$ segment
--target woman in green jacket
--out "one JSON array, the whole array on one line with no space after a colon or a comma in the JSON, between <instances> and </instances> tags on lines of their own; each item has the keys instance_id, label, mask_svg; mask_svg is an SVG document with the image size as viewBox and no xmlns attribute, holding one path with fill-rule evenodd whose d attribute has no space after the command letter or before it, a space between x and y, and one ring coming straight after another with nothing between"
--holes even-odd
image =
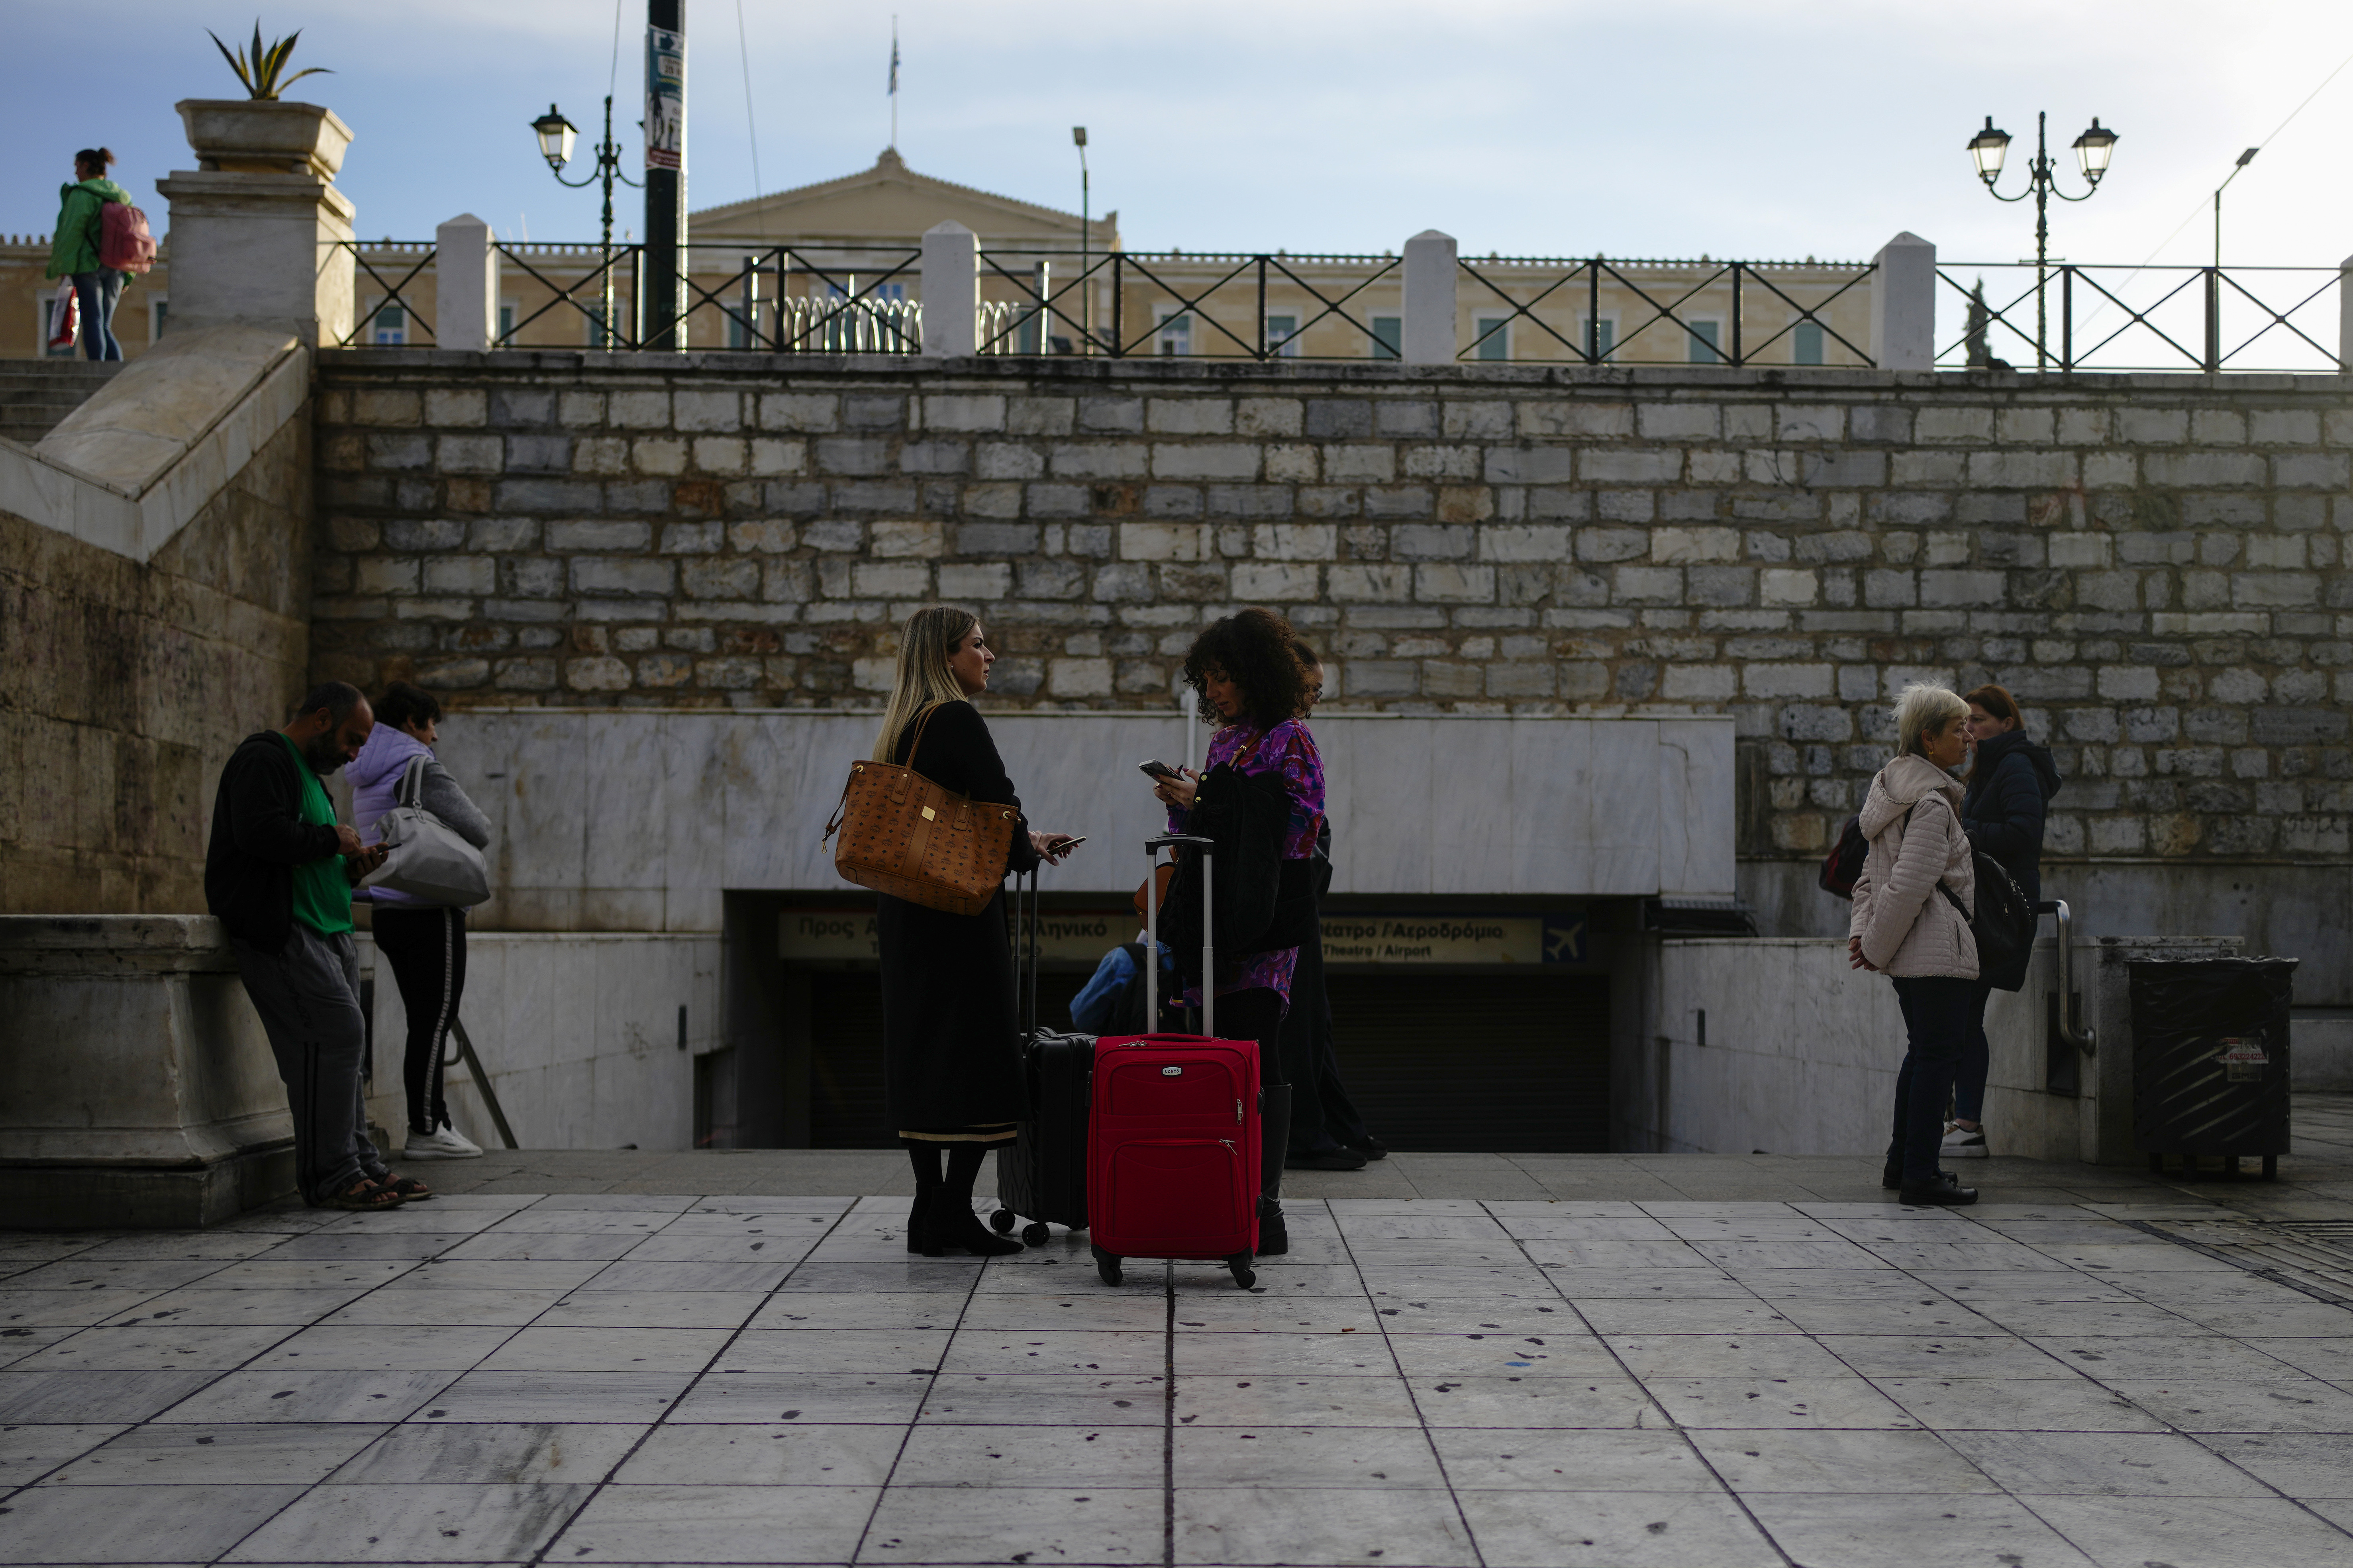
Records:
<instances>
[{"instance_id":1,"label":"woman in green jacket","mask_svg":"<svg viewBox=\"0 0 2353 1568\"><path fill-rule=\"evenodd\" d=\"M103 268L100 261L101 210L106 203L129 203L128 192L105 176L105 169L117 160L109 149L83 149L75 155L76 182L61 187L61 211L57 223L47 278L70 277L79 300L81 336L88 360L121 361L124 355L111 330L111 319L127 275Z\"/></svg>"}]
</instances>

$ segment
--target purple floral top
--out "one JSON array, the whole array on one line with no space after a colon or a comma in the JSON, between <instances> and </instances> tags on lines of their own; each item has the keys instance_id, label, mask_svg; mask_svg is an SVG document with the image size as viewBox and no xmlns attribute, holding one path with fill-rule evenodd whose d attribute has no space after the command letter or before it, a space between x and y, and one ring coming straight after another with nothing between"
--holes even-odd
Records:
<instances>
[{"instance_id":1,"label":"purple floral top","mask_svg":"<svg viewBox=\"0 0 2353 1568\"><path fill-rule=\"evenodd\" d=\"M1324 816L1324 784L1320 754L1306 725L1293 719L1263 731L1243 723L1229 724L1219 731L1210 742L1203 772L1228 762L1248 775L1279 773L1292 802L1282 852L1285 859L1305 859L1314 853ZM1220 959L1215 991L1218 995L1260 987L1274 990L1282 999L1286 1014L1299 950L1292 948ZM1187 1006L1199 1006L1198 984L1188 987L1184 999ZM1182 814L1169 811L1169 832L1183 831Z\"/></svg>"}]
</instances>

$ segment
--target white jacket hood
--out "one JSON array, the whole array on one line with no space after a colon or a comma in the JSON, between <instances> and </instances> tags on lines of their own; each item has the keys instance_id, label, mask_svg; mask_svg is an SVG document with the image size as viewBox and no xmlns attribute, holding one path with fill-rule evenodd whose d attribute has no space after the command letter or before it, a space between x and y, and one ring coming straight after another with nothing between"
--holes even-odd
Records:
<instances>
[{"instance_id":1,"label":"white jacket hood","mask_svg":"<svg viewBox=\"0 0 2353 1568\"><path fill-rule=\"evenodd\" d=\"M1874 839L1891 825L1902 819L1918 802L1941 790L1947 796L1957 819L1966 793L1963 784L1944 770L1920 755L1907 753L1895 757L1875 776L1859 816L1859 828L1866 839Z\"/></svg>"}]
</instances>

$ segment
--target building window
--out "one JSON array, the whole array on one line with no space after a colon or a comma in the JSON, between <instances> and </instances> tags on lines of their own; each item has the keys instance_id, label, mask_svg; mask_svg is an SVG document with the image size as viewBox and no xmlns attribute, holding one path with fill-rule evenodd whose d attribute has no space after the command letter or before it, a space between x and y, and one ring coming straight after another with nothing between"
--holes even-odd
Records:
<instances>
[{"instance_id":1,"label":"building window","mask_svg":"<svg viewBox=\"0 0 2353 1568\"><path fill-rule=\"evenodd\" d=\"M1824 328L1817 321L1800 321L1793 328L1793 363L1801 365L1824 365Z\"/></svg>"},{"instance_id":2,"label":"building window","mask_svg":"<svg viewBox=\"0 0 2353 1568\"><path fill-rule=\"evenodd\" d=\"M168 298L152 298L149 302L150 326L150 343L159 341L164 332L168 317L169 302Z\"/></svg>"},{"instance_id":3,"label":"building window","mask_svg":"<svg viewBox=\"0 0 2353 1568\"><path fill-rule=\"evenodd\" d=\"M586 330L585 342L592 348L607 347L605 317L601 303L592 302L584 306Z\"/></svg>"},{"instance_id":4,"label":"building window","mask_svg":"<svg viewBox=\"0 0 2353 1568\"><path fill-rule=\"evenodd\" d=\"M1482 317L1474 320L1475 339L1474 358L1482 361L1502 361L1509 359L1510 317Z\"/></svg>"},{"instance_id":5,"label":"building window","mask_svg":"<svg viewBox=\"0 0 2353 1568\"><path fill-rule=\"evenodd\" d=\"M1607 361L1614 353L1616 320L1610 317L1593 318L1580 317L1578 347L1582 351L1590 352L1597 361Z\"/></svg>"},{"instance_id":6,"label":"building window","mask_svg":"<svg viewBox=\"0 0 2353 1568\"><path fill-rule=\"evenodd\" d=\"M726 346L732 350L742 350L755 346L755 329L748 323L742 308L739 304L722 308L726 322Z\"/></svg>"},{"instance_id":7,"label":"building window","mask_svg":"<svg viewBox=\"0 0 2353 1568\"><path fill-rule=\"evenodd\" d=\"M1164 305L1155 307L1158 317L1156 353L1163 356L1183 356L1190 353L1190 335L1191 321L1188 313Z\"/></svg>"},{"instance_id":8,"label":"building window","mask_svg":"<svg viewBox=\"0 0 2353 1568\"><path fill-rule=\"evenodd\" d=\"M379 346L401 346L407 342L407 322L406 310L399 305L386 304L377 309L372 319L370 328L370 342Z\"/></svg>"},{"instance_id":9,"label":"building window","mask_svg":"<svg viewBox=\"0 0 2353 1568\"><path fill-rule=\"evenodd\" d=\"M1401 358L1401 317L1393 315L1374 315L1369 318L1371 339L1371 358L1377 360L1398 360Z\"/></svg>"},{"instance_id":10,"label":"building window","mask_svg":"<svg viewBox=\"0 0 2353 1568\"><path fill-rule=\"evenodd\" d=\"M1725 362L1720 348L1721 322L1714 320L1694 320L1688 323L1690 338L1689 350L1689 363L1716 363Z\"/></svg>"},{"instance_id":11,"label":"building window","mask_svg":"<svg viewBox=\"0 0 2353 1568\"><path fill-rule=\"evenodd\" d=\"M1298 358L1301 352L1298 320L1294 314L1269 314L1265 319L1265 348L1277 357Z\"/></svg>"},{"instance_id":12,"label":"building window","mask_svg":"<svg viewBox=\"0 0 2353 1568\"><path fill-rule=\"evenodd\" d=\"M512 335L517 316L517 307L512 301L501 300L497 312L497 341L502 344Z\"/></svg>"}]
</instances>

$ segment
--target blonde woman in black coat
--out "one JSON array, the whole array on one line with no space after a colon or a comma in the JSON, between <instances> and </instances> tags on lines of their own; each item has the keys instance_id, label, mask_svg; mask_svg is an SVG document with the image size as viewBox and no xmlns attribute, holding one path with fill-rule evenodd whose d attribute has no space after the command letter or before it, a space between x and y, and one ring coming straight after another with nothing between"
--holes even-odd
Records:
<instances>
[{"instance_id":1,"label":"blonde woman in black coat","mask_svg":"<svg viewBox=\"0 0 2353 1568\"><path fill-rule=\"evenodd\" d=\"M1027 1105L1018 1051L1015 987L1005 902L1001 889L978 916L961 916L881 895L877 913L883 1002L886 1110L913 1167L917 1191L908 1223L908 1250L935 1257L955 1247L978 1256L1018 1252L1020 1244L997 1237L976 1217L972 1205L974 1184L987 1150L1011 1141ZM902 630L894 686L873 752L875 760L905 765L947 790L981 801L1020 807L1014 786L973 699L985 691L995 658L976 616L961 608L935 605L915 612ZM1036 833L1020 818L1011 841L1010 872L1058 862L1069 850L1068 836Z\"/></svg>"}]
</instances>

